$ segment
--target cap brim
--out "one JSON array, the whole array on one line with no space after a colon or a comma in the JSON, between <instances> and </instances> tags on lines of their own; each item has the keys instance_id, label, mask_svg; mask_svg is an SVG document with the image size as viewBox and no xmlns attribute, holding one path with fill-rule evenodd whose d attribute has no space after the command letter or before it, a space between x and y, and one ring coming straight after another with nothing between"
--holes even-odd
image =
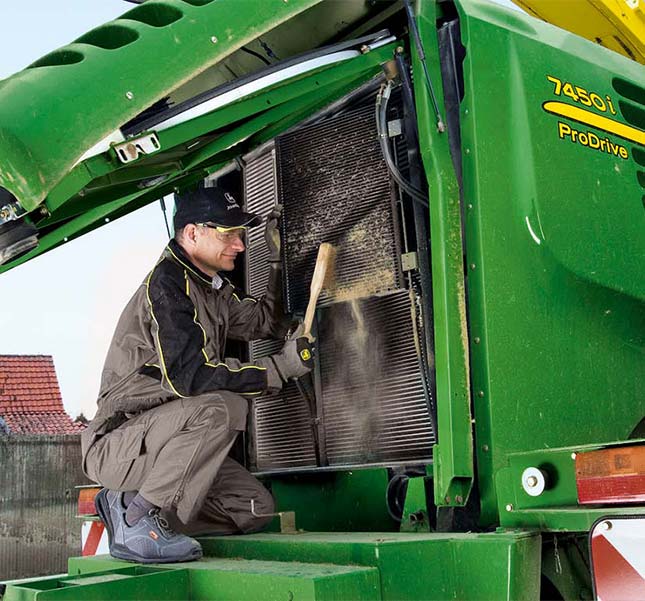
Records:
<instances>
[{"instance_id":1,"label":"cap brim","mask_svg":"<svg viewBox=\"0 0 645 601\"><path fill-rule=\"evenodd\" d=\"M249 213L244 213L244 214L248 219L248 221L243 225L246 227L254 227L260 225L263 221L262 217L260 215Z\"/></svg>"},{"instance_id":2,"label":"cap brim","mask_svg":"<svg viewBox=\"0 0 645 601\"><path fill-rule=\"evenodd\" d=\"M209 222L220 227L229 229L234 228L247 228L254 227L261 224L263 220L261 216L256 214L250 213L242 212L233 218L224 220L209 220Z\"/></svg>"}]
</instances>

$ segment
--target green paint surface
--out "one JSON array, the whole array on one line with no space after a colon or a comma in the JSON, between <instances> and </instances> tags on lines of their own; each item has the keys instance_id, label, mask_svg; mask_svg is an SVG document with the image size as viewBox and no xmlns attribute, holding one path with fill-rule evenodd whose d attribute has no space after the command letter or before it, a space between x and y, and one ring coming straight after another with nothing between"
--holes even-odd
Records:
<instances>
[{"instance_id":1,"label":"green paint surface","mask_svg":"<svg viewBox=\"0 0 645 601\"><path fill-rule=\"evenodd\" d=\"M556 28L491 3L472 0L460 2L462 42L467 49L464 65L465 95L461 108L462 151L471 368L479 481L484 525L497 522L510 498L523 494L516 472L512 484L504 487L505 498L496 496L495 481L502 485L504 469L513 468L513 454L626 439L645 414L643 389L645 326L645 213L642 200L644 189L638 179L638 145L608 134L612 141L626 146L627 160L559 137L558 122L586 131L594 129L545 112L543 103L555 100L579 107L584 106L561 91L558 97L549 76L612 99L616 122L630 124L620 106L617 78L634 86L644 81L642 66ZM563 473L569 490L576 487L570 471ZM545 512L542 524L557 528Z\"/></svg>"},{"instance_id":2,"label":"green paint surface","mask_svg":"<svg viewBox=\"0 0 645 601\"><path fill-rule=\"evenodd\" d=\"M91 558L74 558L70 560L70 576L10 585L4 598L8 601L36 600L55 601L84 599L95 600L128 599L135 600L172 599L198 601L206 600L231 601L246 599L286 600L290 599L319 600L354 599L358 600L379 599L379 577L376 568L322 564L307 564L299 562L279 563L273 561L209 558L196 562L142 567L99 556Z\"/></svg>"},{"instance_id":3,"label":"green paint surface","mask_svg":"<svg viewBox=\"0 0 645 601\"><path fill-rule=\"evenodd\" d=\"M488 534L340 533L262 534L200 539L206 556L203 560L184 564L168 564L154 569L187 571L191 599L279 598L284 591L299 592L294 598L327 599L440 600L446 599L483 600L508 598L528 601L538 598L540 562L540 536L533 533L508 531ZM101 577L106 574L131 573L131 565L102 556L87 558L71 558L69 564L70 578L80 581L86 576ZM13 596L8 601L35 598ZM25 585L29 590L37 588L38 584ZM7 591L15 596L19 587ZM236 591L238 596L226 596Z\"/></svg>"},{"instance_id":4,"label":"green paint surface","mask_svg":"<svg viewBox=\"0 0 645 601\"><path fill-rule=\"evenodd\" d=\"M215 2L168 2L161 0L156 2L158 15L156 25L145 22L146 18L131 12L86 34L74 42L47 55L26 69L0 83L0 184L14 194L28 212L43 201L49 191L70 171L77 160L96 143L171 91L216 63L244 44L315 4L318 0L245 0L245 10L240 10L238 0L219 0ZM170 22L167 13L178 13L179 19ZM87 115L90 111L101 118L88 120ZM163 56L163 69L158 63Z\"/></svg>"}]
</instances>

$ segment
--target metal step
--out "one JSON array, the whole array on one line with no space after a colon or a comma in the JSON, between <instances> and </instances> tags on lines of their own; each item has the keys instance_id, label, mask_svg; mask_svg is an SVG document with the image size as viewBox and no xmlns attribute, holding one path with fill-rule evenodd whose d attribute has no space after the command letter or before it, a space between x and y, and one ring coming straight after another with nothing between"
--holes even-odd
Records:
<instances>
[{"instance_id":1,"label":"metal step","mask_svg":"<svg viewBox=\"0 0 645 601\"><path fill-rule=\"evenodd\" d=\"M125 601L198 600L237 601L241 599L283 600L288 599L319 601L335 601L339 599L368 600L381 600L378 568L317 563L285 562L251 559L205 558L197 562L143 566L115 560L108 556L97 556L89 558L71 558L68 575L8 584L2 601L70 601L75 600L112 601L116 599Z\"/></svg>"}]
</instances>

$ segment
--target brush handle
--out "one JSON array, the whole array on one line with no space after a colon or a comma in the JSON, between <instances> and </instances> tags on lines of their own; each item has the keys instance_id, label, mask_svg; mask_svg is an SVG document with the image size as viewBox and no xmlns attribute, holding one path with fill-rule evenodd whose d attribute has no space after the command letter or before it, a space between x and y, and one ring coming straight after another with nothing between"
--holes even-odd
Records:
<instances>
[{"instance_id":1,"label":"brush handle","mask_svg":"<svg viewBox=\"0 0 645 601\"><path fill-rule=\"evenodd\" d=\"M322 243L319 248L315 267L310 286L310 296L304 319L304 335L311 339L311 331L317 303L320 294L322 290L326 275L332 255L333 247L330 243Z\"/></svg>"}]
</instances>

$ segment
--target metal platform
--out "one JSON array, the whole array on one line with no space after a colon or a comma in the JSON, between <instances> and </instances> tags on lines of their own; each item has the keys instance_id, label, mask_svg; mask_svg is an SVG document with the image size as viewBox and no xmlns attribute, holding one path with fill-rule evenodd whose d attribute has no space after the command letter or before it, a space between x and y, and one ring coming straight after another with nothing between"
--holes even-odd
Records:
<instances>
[{"instance_id":1,"label":"metal platform","mask_svg":"<svg viewBox=\"0 0 645 601\"><path fill-rule=\"evenodd\" d=\"M482 534L402 533L303 533L290 535L273 533L200 539L206 558L190 563L141 566L102 556L69 559L69 576L21 582L8 585L3 601L113 600L206 599L229 600L251 599L274 600L346 600L463 599L474 600L507 599L522 600L537 599L539 594L540 538L536 533L504 532Z\"/></svg>"}]
</instances>

